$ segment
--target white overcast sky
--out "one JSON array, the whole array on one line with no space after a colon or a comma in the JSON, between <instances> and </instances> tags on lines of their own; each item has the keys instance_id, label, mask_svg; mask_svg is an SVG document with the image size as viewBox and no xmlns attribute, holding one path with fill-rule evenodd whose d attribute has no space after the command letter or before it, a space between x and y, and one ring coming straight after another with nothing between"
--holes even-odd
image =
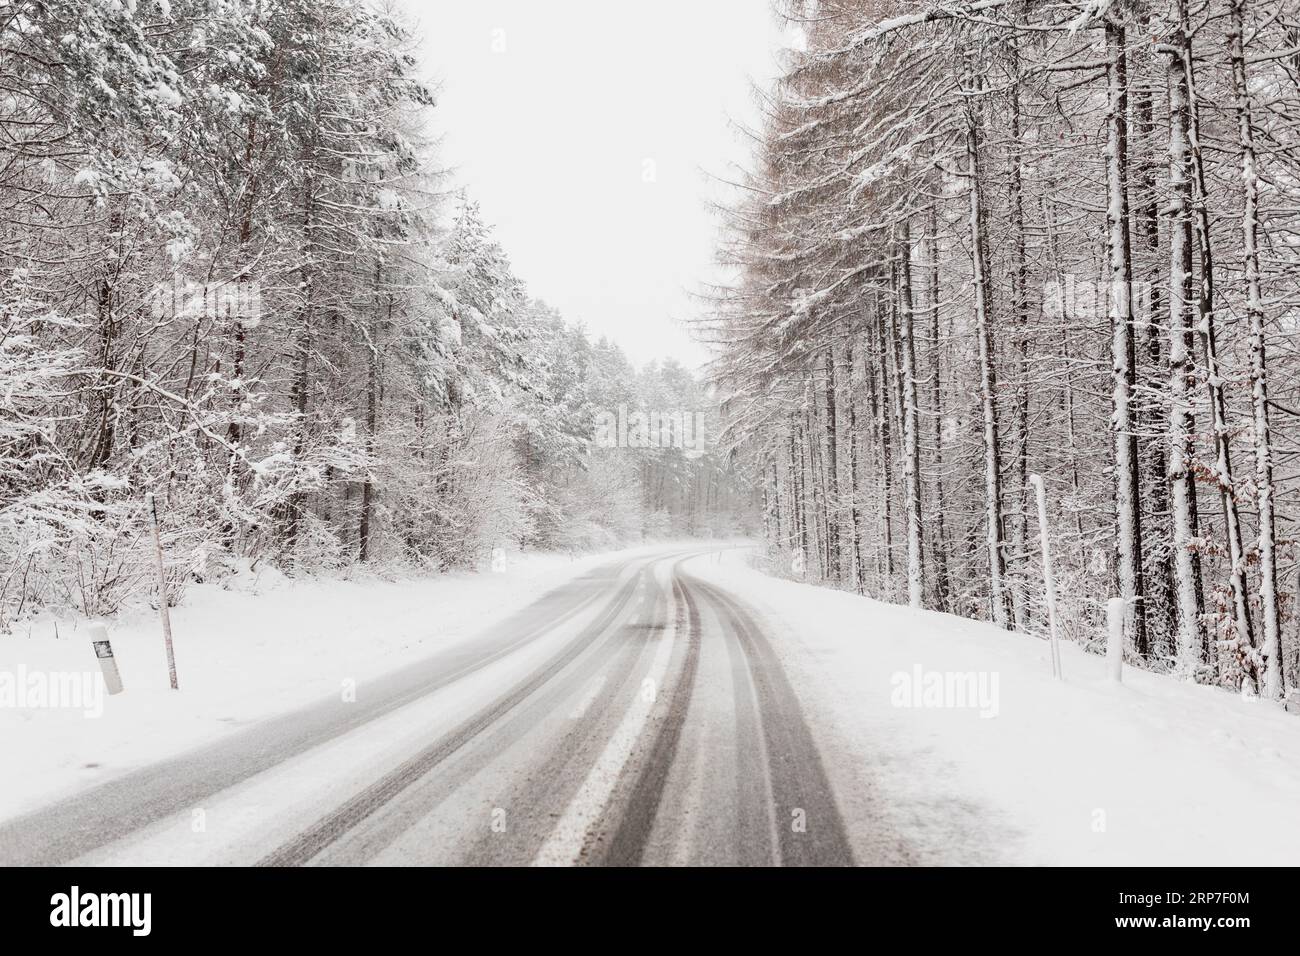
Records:
<instances>
[{"instance_id":1,"label":"white overcast sky","mask_svg":"<svg viewBox=\"0 0 1300 956\"><path fill-rule=\"evenodd\" d=\"M419 34L427 76L442 85L433 130L444 138L441 159L479 205L530 291L596 335L609 335L639 364L668 354L695 366L706 354L691 341L682 321L703 307L689 295L717 274L713 262L717 223L706 202L719 191L706 174L727 173L729 163L746 158L750 147L728 120L752 123L757 115L749 84L770 79L784 31L766 0L401 0Z\"/></svg>"}]
</instances>

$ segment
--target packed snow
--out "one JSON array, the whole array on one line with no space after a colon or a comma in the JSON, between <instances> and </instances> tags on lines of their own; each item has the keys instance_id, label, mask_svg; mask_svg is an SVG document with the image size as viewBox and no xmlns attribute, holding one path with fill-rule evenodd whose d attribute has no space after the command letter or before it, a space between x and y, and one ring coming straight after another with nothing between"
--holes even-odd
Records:
<instances>
[{"instance_id":1,"label":"packed snow","mask_svg":"<svg viewBox=\"0 0 1300 956\"><path fill-rule=\"evenodd\" d=\"M768 575L752 566L753 550L742 548L691 560L683 570L721 585L755 612L795 686L841 807L868 802L886 814L878 830L857 826L850 835L858 858L875 858L873 841L890 840L893 859L922 864L1280 865L1300 858L1300 720L1276 705L1128 667L1119 684L1107 677L1106 659L1067 643L1062 648L1063 681L1053 679L1049 642L950 615L921 611ZM102 700L102 716L88 718L84 708L0 708L0 731L17 767L0 796L2 818L339 691L340 682L375 676L464 641L563 582L620 555L655 552L653 547L599 556L515 555L482 571L416 581L287 579L270 572L190 588L182 605L171 610L182 691L169 691L157 613L141 605L108 628L127 692ZM0 643L0 673L97 670L86 620L45 617ZM387 743L415 746L431 713L467 707L493 683L471 680L423 700L331 746L353 749L360 766L375 757L376 729ZM258 800L322 801L319 772L297 782L249 782ZM151 837L153 846L186 828L172 820ZM1238 817L1245 810L1268 825L1268 839Z\"/></svg>"},{"instance_id":2,"label":"packed snow","mask_svg":"<svg viewBox=\"0 0 1300 956\"><path fill-rule=\"evenodd\" d=\"M843 592L775 578L745 565L742 552L730 552L727 562L692 561L685 569L722 585L760 612L801 699L841 803L873 793L890 814L889 827L904 834L911 862L924 864L1137 865L1295 865L1300 855L1300 717L1286 713L1280 705L1127 667L1119 684L1107 679L1105 658L1068 643L1061 648L1063 680L1053 680L1049 642L947 614L910 609ZM858 855L875 834L854 832Z\"/></svg>"},{"instance_id":3,"label":"packed snow","mask_svg":"<svg viewBox=\"0 0 1300 956\"><path fill-rule=\"evenodd\" d=\"M98 675L99 667L86 618L43 615L0 638L0 677L16 695L12 703L3 699L6 688L0 685L0 737L14 766L23 767L0 788L0 818L16 814L140 765L198 745L256 721L339 693L343 681L363 681L467 640L550 589L630 550L613 554L573 556L551 553L500 555L482 570L400 582L359 575L350 580L312 579L290 580L272 569L244 573L221 584L190 585L180 606L171 609L180 691L170 690L158 612L141 603L108 624L109 639L126 691L112 696L94 691L56 707L42 705L30 690L46 675Z\"/></svg>"}]
</instances>

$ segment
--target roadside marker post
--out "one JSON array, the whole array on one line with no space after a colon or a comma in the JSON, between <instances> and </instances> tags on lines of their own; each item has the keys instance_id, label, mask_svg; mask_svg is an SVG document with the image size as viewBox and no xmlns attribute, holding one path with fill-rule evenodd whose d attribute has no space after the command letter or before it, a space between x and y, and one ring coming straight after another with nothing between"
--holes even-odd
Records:
<instances>
[{"instance_id":1,"label":"roadside marker post","mask_svg":"<svg viewBox=\"0 0 1300 956\"><path fill-rule=\"evenodd\" d=\"M111 696L123 692L123 686L119 670L111 648L106 626L100 622L90 623L88 629L91 637L93 649L98 660L107 691Z\"/></svg>"},{"instance_id":2,"label":"roadside marker post","mask_svg":"<svg viewBox=\"0 0 1300 956\"><path fill-rule=\"evenodd\" d=\"M1056 679L1063 679L1059 645L1055 584L1051 560L1047 505L1044 478L1039 474L1034 474L1028 477L1036 492L1040 532L1040 539L1049 623L1050 641L1050 651L1053 674Z\"/></svg>"},{"instance_id":3,"label":"roadside marker post","mask_svg":"<svg viewBox=\"0 0 1300 956\"><path fill-rule=\"evenodd\" d=\"M1106 649L1107 671L1109 679L1115 682L1122 682L1123 658L1127 604L1124 598L1112 598L1107 603L1107 613L1109 632L1108 641Z\"/></svg>"},{"instance_id":4,"label":"roadside marker post","mask_svg":"<svg viewBox=\"0 0 1300 956\"><path fill-rule=\"evenodd\" d=\"M153 540L158 579L158 605L164 636L171 690L178 690L178 680L174 654L172 633L167 602L165 569L155 499L152 492L145 495L146 510Z\"/></svg>"}]
</instances>

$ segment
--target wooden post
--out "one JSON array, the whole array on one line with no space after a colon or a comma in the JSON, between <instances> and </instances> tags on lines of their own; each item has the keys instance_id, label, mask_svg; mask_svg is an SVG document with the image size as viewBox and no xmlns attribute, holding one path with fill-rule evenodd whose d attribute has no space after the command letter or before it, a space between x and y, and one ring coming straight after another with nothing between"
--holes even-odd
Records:
<instances>
[{"instance_id":1,"label":"wooden post","mask_svg":"<svg viewBox=\"0 0 1300 956\"><path fill-rule=\"evenodd\" d=\"M1033 474L1028 478L1036 491L1044 578L1049 622L1050 648L1053 676L1058 679L1063 678L1060 656L1056 602L1056 592L1050 552L1050 540L1047 517L1047 506L1044 480L1040 474Z\"/></svg>"},{"instance_id":2,"label":"wooden post","mask_svg":"<svg viewBox=\"0 0 1300 956\"><path fill-rule=\"evenodd\" d=\"M178 679L174 656L173 641L167 600L165 570L155 499L153 493L146 493L145 503L153 541L158 579L158 604L163 629L170 682L172 690L178 690Z\"/></svg>"}]
</instances>

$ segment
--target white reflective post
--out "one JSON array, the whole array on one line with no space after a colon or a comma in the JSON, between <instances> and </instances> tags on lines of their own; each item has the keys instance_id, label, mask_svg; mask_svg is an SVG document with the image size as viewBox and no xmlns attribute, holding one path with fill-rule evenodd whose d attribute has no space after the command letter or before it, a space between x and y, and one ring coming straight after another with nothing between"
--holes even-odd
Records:
<instances>
[{"instance_id":1,"label":"white reflective post","mask_svg":"<svg viewBox=\"0 0 1300 956\"><path fill-rule=\"evenodd\" d=\"M97 622L90 624L88 629L92 640L92 645L99 663L107 691L111 696L120 693L124 690L117 664L111 648L106 626Z\"/></svg>"},{"instance_id":2,"label":"white reflective post","mask_svg":"<svg viewBox=\"0 0 1300 956\"><path fill-rule=\"evenodd\" d=\"M1125 635L1126 601L1122 598L1111 598L1107 604L1107 611L1109 634L1106 650L1107 672L1110 679L1116 682L1122 682L1123 658Z\"/></svg>"}]
</instances>

